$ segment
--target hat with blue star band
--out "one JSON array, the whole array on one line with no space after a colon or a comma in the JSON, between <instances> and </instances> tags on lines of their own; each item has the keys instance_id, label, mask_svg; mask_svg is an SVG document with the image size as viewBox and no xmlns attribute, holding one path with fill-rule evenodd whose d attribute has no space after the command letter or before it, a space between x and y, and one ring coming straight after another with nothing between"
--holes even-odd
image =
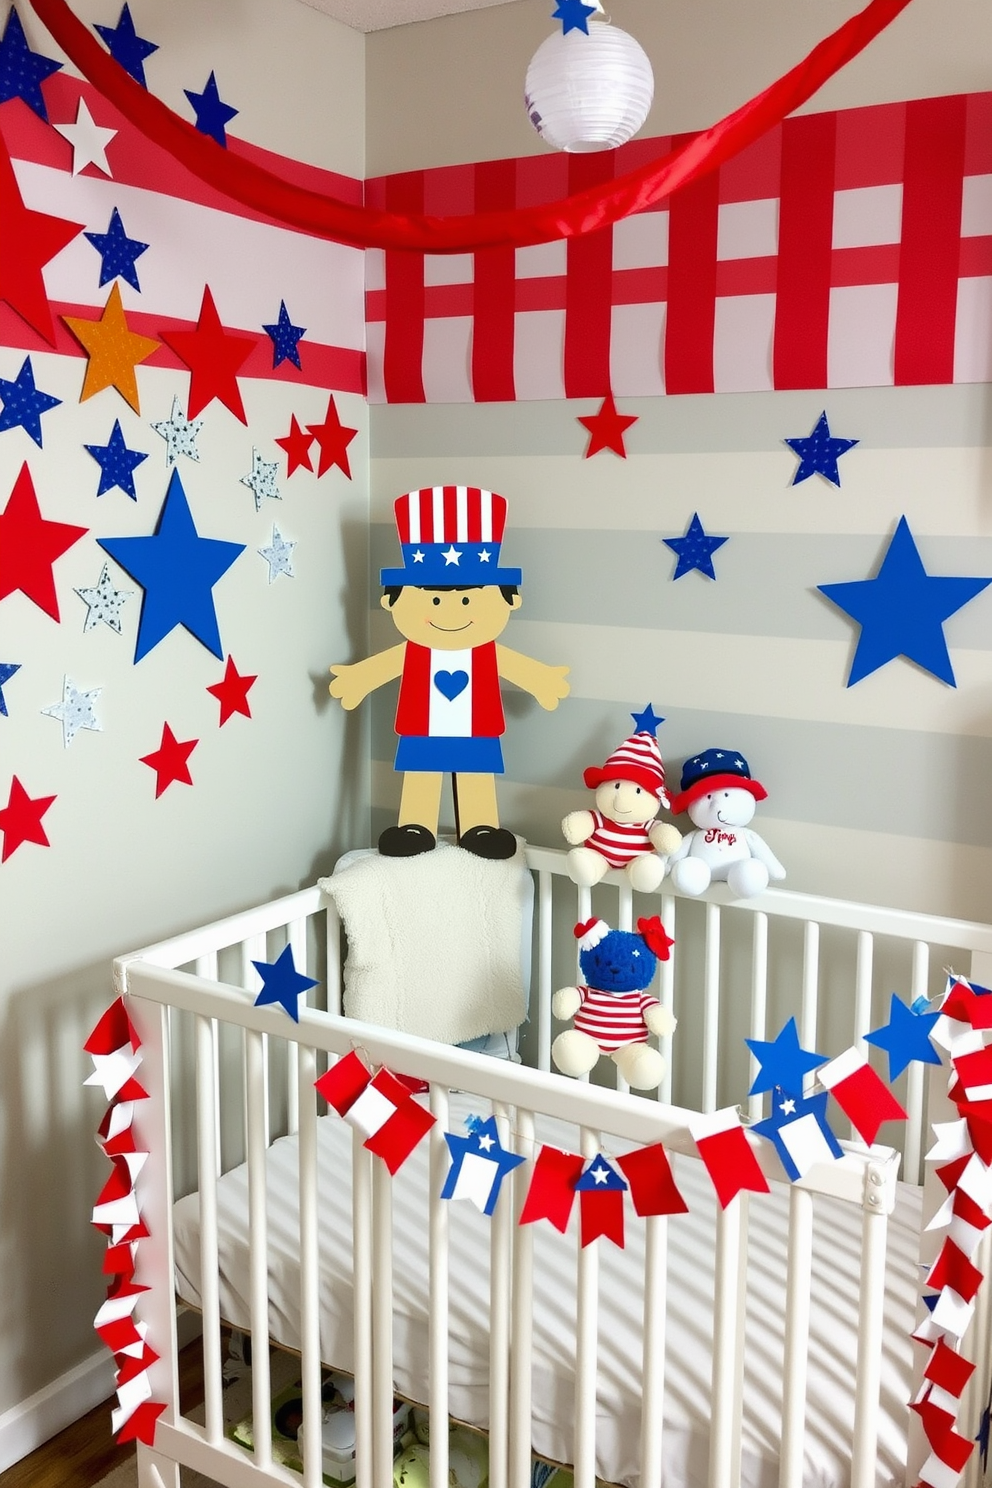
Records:
<instances>
[{"instance_id":1,"label":"hat with blue star band","mask_svg":"<svg viewBox=\"0 0 992 1488\"><path fill-rule=\"evenodd\" d=\"M472 486L437 486L404 493L394 502L394 515L403 558L403 568L382 569L379 575L382 586L414 586L422 588L469 587L495 585L518 585L521 580L521 569L500 569L500 550L506 518L506 500L501 495Z\"/></svg>"},{"instance_id":2,"label":"hat with blue star band","mask_svg":"<svg viewBox=\"0 0 992 1488\"><path fill-rule=\"evenodd\" d=\"M756 801L764 800L768 793L760 783L752 779L747 761L740 752L724 749L708 749L685 761L683 768L679 792L672 795L671 808L673 814L684 812L695 800L712 791L731 788L740 788L750 792Z\"/></svg>"}]
</instances>

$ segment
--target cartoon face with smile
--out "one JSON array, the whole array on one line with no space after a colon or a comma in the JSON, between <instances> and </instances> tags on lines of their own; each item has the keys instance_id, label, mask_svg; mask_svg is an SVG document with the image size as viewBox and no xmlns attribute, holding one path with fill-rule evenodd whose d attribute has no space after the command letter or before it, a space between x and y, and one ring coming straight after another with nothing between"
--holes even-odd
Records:
<instances>
[{"instance_id":1,"label":"cartoon face with smile","mask_svg":"<svg viewBox=\"0 0 992 1488\"><path fill-rule=\"evenodd\" d=\"M398 593L381 595L380 603L389 613L399 633L407 640L434 650L460 650L474 648L496 640L503 633L511 614L521 603L519 594L513 592L507 598L499 586L488 586L460 589L430 589L405 586Z\"/></svg>"},{"instance_id":2,"label":"cartoon face with smile","mask_svg":"<svg viewBox=\"0 0 992 1488\"><path fill-rule=\"evenodd\" d=\"M688 813L694 826L701 829L712 829L720 827L737 828L746 826L755 816L756 803L753 795L744 788L730 787L704 794L692 802L688 808Z\"/></svg>"}]
</instances>

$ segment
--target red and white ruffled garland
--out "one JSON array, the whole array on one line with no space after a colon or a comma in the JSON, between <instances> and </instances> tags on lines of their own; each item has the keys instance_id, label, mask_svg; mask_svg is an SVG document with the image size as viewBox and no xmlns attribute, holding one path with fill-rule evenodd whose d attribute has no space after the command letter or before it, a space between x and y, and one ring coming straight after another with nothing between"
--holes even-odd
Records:
<instances>
[{"instance_id":1,"label":"red and white ruffled garland","mask_svg":"<svg viewBox=\"0 0 992 1488\"><path fill-rule=\"evenodd\" d=\"M106 1299L95 1316L94 1327L115 1358L118 1406L112 1411L112 1430L120 1443L135 1439L152 1445L157 1420L166 1404L153 1401L148 1371L158 1356L147 1340L147 1325L133 1317L137 1301L148 1288L134 1282L138 1244L149 1233L141 1217L134 1184L149 1154L136 1144L133 1122L135 1103L148 1098L136 1075L141 1063L140 1040L119 997L103 1015L83 1047L93 1058L94 1072L84 1083L103 1086L109 1105L96 1138L113 1166L93 1210L92 1224L109 1238L102 1271L110 1277Z\"/></svg>"},{"instance_id":2,"label":"red and white ruffled garland","mask_svg":"<svg viewBox=\"0 0 992 1488\"><path fill-rule=\"evenodd\" d=\"M931 1453L920 1471L919 1482L929 1488L955 1488L976 1443L960 1433L958 1418L961 1396L976 1366L959 1351L975 1310L975 1299L985 1275L973 1261L992 1218L992 993L975 991L965 978L951 979L931 1039L948 1053L951 1067L948 1095L958 1112L957 1120L932 1124L937 1141L927 1156L948 1195L927 1228L947 1231L940 1253L927 1275L924 1300L929 1312L914 1337L930 1349L923 1383L912 1405L921 1418Z\"/></svg>"}]
</instances>

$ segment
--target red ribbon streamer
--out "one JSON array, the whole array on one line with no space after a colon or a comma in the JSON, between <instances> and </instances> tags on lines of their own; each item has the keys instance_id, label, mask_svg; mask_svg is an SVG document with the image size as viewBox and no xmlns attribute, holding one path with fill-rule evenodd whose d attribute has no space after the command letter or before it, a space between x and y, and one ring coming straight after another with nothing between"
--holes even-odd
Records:
<instances>
[{"instance_id":1,"label":"red ribbon streamer","mask_svg":"<svg viewBox=\"0 0 992 1488\"><path fill-rule=\"evenodd\" d=\"M206 137L149 93L108 54L63 0L30 0L31 6L74 65L141 132L201 178L234 199L294 228L349 245L433 253L459 253L497 246L523 246L590 233L647 208L731 158L811 97L824 83L874 39L909 4L909 0L874 0L816 46L800 63L746 103L669 154L613 181L582 190L556 203L446 218L358 207L291 184Z\"/></svg>"}]
</instances>

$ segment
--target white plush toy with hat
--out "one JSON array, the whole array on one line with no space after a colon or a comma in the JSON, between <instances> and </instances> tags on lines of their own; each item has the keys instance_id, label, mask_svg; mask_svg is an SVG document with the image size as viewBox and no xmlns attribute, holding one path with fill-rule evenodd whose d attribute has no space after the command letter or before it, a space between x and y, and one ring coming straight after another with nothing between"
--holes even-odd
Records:
<instances>
[{"instance_id":1,"label":"white plush toy with hat","mask_svg":"<svg viewBox=\"0 0 992 1488\"><path fill-rule=\"evenodd\" d=\"M584 784L595 792L596 811L580 810L569 813L562 822L563 835L572 848L567 857L569 875L578 886L595 886L611 868L624 870L634 890L649 893L660 887L670 855L678 848L683 838L676 827L656 820L659 811L670 806L661 754L654 731L658 724L649 705L644 714L633 714L635 722L643 725L611 754L602 766L589 766L584 772Z\"/></svg>"},{"instance_id":2,"label":"white plush toy with hat","mask_svg":"<svg viewBox=\"0 0 992 1488\"><path fill-rule=\"evenodd\" d=\"M755 812L757 802L766 798L766 789L751 776L747 761L738 751L709 749L684 762L680 792L672 798L671 809L675 815L687 810L695 830L687 834L669 862L672 882L681 893L698 896L714 881L726 881L736 897L751 897L766 889L770 880L782 881L787 873L761 836L747 827Z\"/></svg>"}]
</instances>

